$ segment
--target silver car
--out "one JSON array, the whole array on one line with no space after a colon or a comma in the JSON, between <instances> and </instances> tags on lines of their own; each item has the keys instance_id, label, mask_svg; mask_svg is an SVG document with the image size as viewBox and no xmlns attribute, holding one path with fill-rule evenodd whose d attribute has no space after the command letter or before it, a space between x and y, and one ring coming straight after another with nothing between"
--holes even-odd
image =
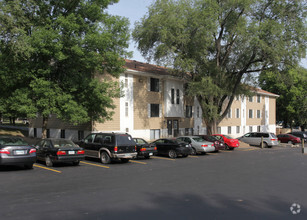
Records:
<instances>
[{"instance_id":1,"label":"silver car","mask_svg":"<svg viewBox=\"0 0 307 220\"><path fill-rule=\"evenodd\" d=\"M273 133L265 132L250 132L239 138L238 138L239 140L251 145L261 146L261 141L263 136L263 147L266 147L271 148L272 146L276 146L279 144L277 136Z\"/></svg>"},{"instance_id":2,"label":"silver car","mask_svg":"<svg viewBox=\"0 0 307 220\"><path fill-rule=\"evenodd\" d=\"M190 144L191 144L192 148L192 156L193 154L195 155L199 153L203 154L208 152L212 152L215 151L214 143L207 141L200 137L196 136L181 136L176 139Z\"/></svg>"}]
</instances>

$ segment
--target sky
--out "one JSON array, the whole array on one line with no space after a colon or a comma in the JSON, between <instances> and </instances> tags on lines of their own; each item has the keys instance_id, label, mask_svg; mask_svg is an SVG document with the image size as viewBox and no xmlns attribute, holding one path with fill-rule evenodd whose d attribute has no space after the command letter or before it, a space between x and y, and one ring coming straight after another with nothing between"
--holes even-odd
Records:
<instances>
[{"instance_id":1,"label":"sky","mask_svg":"<svg viewBox=\"0 0 307 220\"><path fill-rule=\"evenodd\" d=\"M134 27L135 22L140 20L147 12L148 7L156 0L121 0L117 3L109 6L108 9L108 13L110 14L122 16L128 18L130 22L130 29L131 31ZM133 57L130 59L142 62L146 62L145 58L143 57L136 47L136 43L132 40L130 40L130 45L128 49L129 51L133 51ZM305 68L307 68L307 58L303 59L302 59L300 64Z\"/></svg>"}]
</instances>

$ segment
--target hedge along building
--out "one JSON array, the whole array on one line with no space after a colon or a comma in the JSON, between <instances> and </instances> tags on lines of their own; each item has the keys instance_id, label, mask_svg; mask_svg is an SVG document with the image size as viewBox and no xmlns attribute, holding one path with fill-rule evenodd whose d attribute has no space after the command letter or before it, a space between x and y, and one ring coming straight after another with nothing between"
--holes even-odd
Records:
<instances>
[{"instance_id":1,"label":"hedge along building","mask_svg":"<svg viewBox=\"0 0 307 220\"><path fill-rule=\"evenodd\" d=\"M75 140L81 139L89 133L93 131L99 131L128 132L134 137L142 137L148 140L153 140L162 137L173 137L181 135L204 134L208 133L202 119L202 113L201 108L196 98L187 97L185 94L185 82L182 77L175 76L169 73L167 68L140 62L130 60L126 60L126 71L117 78L110 77L109 80L118 80L122 87L122 97L114 99L114 103L116 106L112 120L100 123L94 121L84 124L75 126L68 123L65 123L53 116L49 120L47 128L47 137L67 138ZM276 133L276 99L278 96L263 90L255 89L255 96L251 97L239 97L234 101L226 118L220 123L219 132L225 134L229 134L235 137L240 136L249 131L268 131ZM33 137L41 137L42 129L42 119L38 118L30 121L29 135Z\"/></svg>"}]
</instances>

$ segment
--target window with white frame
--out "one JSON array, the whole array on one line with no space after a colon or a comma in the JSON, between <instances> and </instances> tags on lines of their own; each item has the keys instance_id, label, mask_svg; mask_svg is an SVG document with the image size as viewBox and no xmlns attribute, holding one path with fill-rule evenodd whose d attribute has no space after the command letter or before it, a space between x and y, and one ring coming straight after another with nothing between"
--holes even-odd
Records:
<instances>
[{"instance_id":1,"label":"window with white frame","mask_svg":"<svg viewBox=\"0 0 307 220\"><path fill-rule=\"evenodd\" d=\"M157 92L159 92L159 79L155 78L150 78L150 91Z\"/></svg>"},{"instance_id":2,"label":"window with white frame","mask_svg":"<svg viewBox=\"0 0 307 220\"><path fill-rule=\"evenodd\" d=\"M253 132L253 127L251 126L249 126L249 132Z\"/></svg>"},{"instance_id":3,"label":"window with white frame","mask_svg":"<svg viewBox=\"0 0 307 220\"><path fill-rule=\"evenodd\" d=\"M228 134L231 134L231 126L228 126Z\"/></svg>"},{"instance_id":4,"label":"window with white frame","mask_svg":"<svg viewBox=\"0 0 307 220\"><path fill-rule=\"evenodd\" d=\"M159 117L160 109L160 105L158 104L150 104L150 109L149 109L150 111L150 115L149 113L150 117Z\"/></svg>"},{"instance_id":5,"label":"window with white frame","mask_svg":"<svg viewBox=\"0 0 307 220\"><path fill-rule=\"evenodd\" d=\"M240 132L240 126L236 126L236 133L239 134Z\"/></svg>"},{"instance_id":6,"label":"window with white frame","mask_svg":"<svg viewBox=\"0 0 307 220\"><path fill-rule=\"evenodd\" d=\"M128 117L129 115L129 106L128 102L125 102L125 117Z\"/></svg>"},{"instance_id":7,"label":"window with white frame","mask_svg":"<svg viewBox=\"0 0 307 220\"><path fill-rule=\"evenodd\" d=\"M217 127L217 130L218 134L221 134L221 127Z\"/></svg>"},{"instance_id":8,"label":"window with white frame","mask_svg":"<svg viewBox=\"0 0 307 220\"><path fill-rule=\"evenodd\" d=\"M257 126L257 132L261 132L261 126Z\"/></svg>"},{"instance_id":9,"label":"window with white frame","mask_svg":"<svg viewBox=\"0 0 307 220\"><path fill-rule=\"evenodd\" d=\"M253 96L250 96L249 98L249 102L253 102Z\"/></svg>"},{"instance_id":10,"label":"window with white frame","mask_svg":"<svg viewBox=\"0 0 307 220\"><path fill-rule=\"evenodd\" d=\"M150 129L150 140L153 140L161 138L160 137L160 129Z\"/></svg>"},{"instance_id":11,"label":"window with white frame","mask_svg":"<svg viewBox=\"0 0 307 220\"><path fill-rule=\"evenodd\" d=\"M251 109L249 109L249 118L253 118L253 110Z\"/></svg>"},{"instance_id":12,"label":"window with white frame","mask_svg":"<svg viewBox=\"0 0 307 220\"><path fill-rule=\"evenodd\" d=\"M257 118L261 118L261 111L259 110L257 110Z\"/></svg>"},{"instance_id":13,"label":"window with white frame","mask_svg":"<svg viewBox=\"0 0 307 220\"><path fill-rule=\"evenodd\" d=\"M192 106L186 106L186 118L192 118Z\"/></svg>"},{"instance_id":14,"label":"window with white frame","mask_svg":"<svg viewBox=\"0 0 307 220\"><path fill-rule=\"evenodd\" d=\"M180 102L180 91L178 88L176 91L176 104L179 104Z\"/></svg>"},{"instance_id":15,"label":"window with white frame","mask_svg":"<svg viewBox=\"0 0 307 220\"><path fill-rule=\"evenodd\" d=\"M171 92L171 104L175 104L175 91L172 87Z\"/></svg>"},{"instance_id":16,"label":"window with white frame","mask_svg":"<svg viewBox=\"0 0 307 220\"><path fill-rule=\"evenodd\" d=\"M197 107L197 118L199 118L200 114L200 109L198 105Z\"/></svg>"},{"instance_id":17,"label":"window with white frame","mask_svg":"<svg viewBox=\"0 0 307 220\"><path fill-rule=\"evenodd\" d=\"M236 110L236 118L240 118L240 109L238 107Z\"/></svg>"},{"instance_id":18,"label":"window with white frame","mask_svg":"<svg viewBox=\"0 0 307 220\"><path fill-rule=\"evenodd\" d=\"M128 74L125 74L125 88L128 88Z\"/></svg>"},{"instance_id":19,"label":"window with white frame","mask_svg":"<svg viewBox=\"0 0 307 220\"><path fill-rule=\"evenodd\" d=\"M261 96L259 95L257 95L257 102L260 103L261 101Z\"/></svg>"},{"instance_id":20,"label":"window with white frame","mask_svg":"<svg viewBox=\"0 0 307 220\"><path fill-rule=\"evenodd\" d=\"M232 113L231 109L229 109L226 117L229 118L231 118Z\"/></svg>"}]
</instances>

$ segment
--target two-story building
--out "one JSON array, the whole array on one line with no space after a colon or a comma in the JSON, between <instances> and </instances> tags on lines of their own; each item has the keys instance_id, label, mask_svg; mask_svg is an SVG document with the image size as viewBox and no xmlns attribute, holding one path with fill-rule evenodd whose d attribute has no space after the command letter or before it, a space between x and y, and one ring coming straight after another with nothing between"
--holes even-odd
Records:
<instances>
[{"instance_id":1,"label":"two-story building","mask_svg":"<svg viewBox=\"0 0 307 220\"><path fill-rule=\"evenodd\" d=\"M103 131L126 132L130 133L134 137L141 137L148 140L153 140L162 137L172 137L180 135L207 134L206 127L202 119L202 110L196 98L190 98L185 95L184 87L185 81L181 78L170 74L167 68L140 62L130 60L126 60L126 70L118 79L114 78L112 80L119 80L122 86L123 97L114 99L116 107L114 111L113 120L102 123L94 122L76 126L61 121L54 116L49 119L47 129L47 136L52 137L69 138L75 140L82 139L84 136L93 131ZM275 133L276 115L276 95L256 88L256 95L250 98L240 97L235 100L227 117L220 123L219 132L237 137L249 131L269 131ZM41 119L36 119L31 121L30 125L29 136L41 137L42 129L41 130L42 123Z\"/></svg>"}]
</instances>

